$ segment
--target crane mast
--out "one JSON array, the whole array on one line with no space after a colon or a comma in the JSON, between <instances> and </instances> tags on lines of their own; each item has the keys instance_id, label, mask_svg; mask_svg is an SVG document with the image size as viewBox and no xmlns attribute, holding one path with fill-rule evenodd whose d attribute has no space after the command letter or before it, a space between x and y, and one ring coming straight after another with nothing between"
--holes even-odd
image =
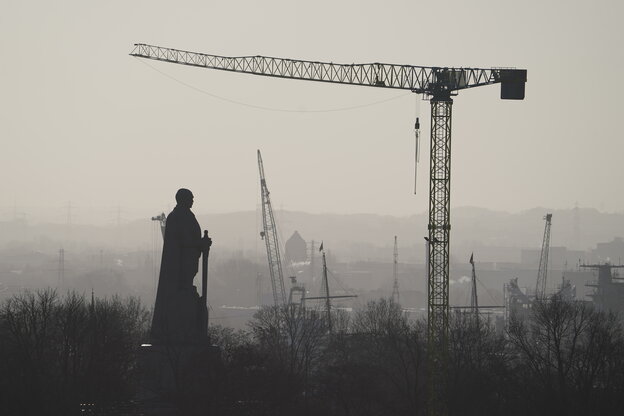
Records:
<instances>
[{"instance_id":1,"label":"crane mast","mask_svg":"<svg viewBox=\"0 0 624 416\"><path fill-rule=\"evenodd\" d=\"M333 330L332 326L331 311L331 299L329 286L328 279L328 275L326 259L325 251L322 250L323 274L323 285L325 301L325 305L327 320L328 330L331 335Z\"/></svg>"},{"instance_id":2,"label":"crane mast","mask_svg":"<svg viewBox=\"0 0 624 416\"><path fill-rule=\"evenodd\" d=\"M260 56L228 57L160 47L146 44L135 44L131 56L172 63L234 72L273 77L394 89L407 90L427 96L431 104L431 126L429 199L428 288L428 368L430 392L427 411L431 415L446 415L446 377L449 319L449 274L451 135L452 97L460 90L501 83L501 99L524 100L527 71L523 69L501 68L461 68L433 67L376 63L354 64L341 64Z\"/></svg>"},{"instance_id":3,"label":"crane mast","mask_svg":"<svg viewBox=\"0 0 624 416\"><path fill-rule=\"evenodd\" d=\"M471 297L471 308L475 315L475 318L479 319L479 311L477 291L475 266L473 253L471 254L470 263L472 267L472 277L471 282L472 286Z\"/></svg>"},{"instance_id":4,"label":"crane mast","mask_svg":"<svg viewBox=\"0 0 624 416\"><path fill-rule=\"evenodd\" d=\"M545 225L542 245L536 285L536 300L543 300L546 292L546 287L550 241L550 234L552 214L548 214L544 217L545 221Z\"/></svg>"},{"instance_id":5,"label":"crane mast","mask_svg":"<svg viewBox=\"0 0 624 416\"><path fill-rule=\"evenodd\" d=\"M397 236L394 236L393 264L393 287L392 298L395 303L399 304L400 299L399 298L398 270L398 249Z\"/></svg>"},{"instance_id":6,"label":"crane mast","mask_svg":"<svg viewBox=\"0 0 624 416\"><path fill-rule=\"evenodd\" d=\"M274 305L279 306L286 304L286 296L284 284L282 267L277 230L270 199L270 193L267 186L260 149L257 152L260 177L260 182L262 205L262 211L263 229L261 236L265 242L273 295Z\"/></svg>"}]
</instances>

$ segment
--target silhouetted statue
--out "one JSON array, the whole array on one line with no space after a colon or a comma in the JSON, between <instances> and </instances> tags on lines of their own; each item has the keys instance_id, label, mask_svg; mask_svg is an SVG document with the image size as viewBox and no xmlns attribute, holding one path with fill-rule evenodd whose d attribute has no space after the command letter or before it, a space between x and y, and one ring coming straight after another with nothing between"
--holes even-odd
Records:
<instances>
[{"instance_id":1,"label":"silhouetted statue","mask_svg":"<svg viewBox=\"0 0 624 416\"><path fill-rule=\"evenodd\" d=\"M177 205L171 213L167 216L159 280L152 324L151 335L153 344L186 344L199 342L205 333L205 316L206 310L205 300L201 299L193 283L194 278L198 271L198 262L203 249L209 250L212 241L207 237L202 239L201 229L194 215L190 209L193 204L193 195L189 189L179 189L176 194Z\"/></svg>"}]
</instances>

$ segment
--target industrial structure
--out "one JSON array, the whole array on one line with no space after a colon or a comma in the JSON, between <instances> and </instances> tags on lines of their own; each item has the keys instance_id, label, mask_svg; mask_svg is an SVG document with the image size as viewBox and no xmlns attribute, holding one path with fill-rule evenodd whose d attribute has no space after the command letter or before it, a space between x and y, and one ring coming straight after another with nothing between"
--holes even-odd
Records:
<instances>
[{"instance_id":1,"label":"industrial structure","mask_svg":"<svg viewBox=\"0 0 624 416\"><path fill-rule=\"evenodd\" d=\"M164 239L165 237L165 228L167 228L167 217L164 212L163 212L153 217L152 216L152 221L157 221L160 225L160 231L162 234Z\"/></svg>"},{"instance_id":2,"label":"industrial structure","mask_svg":"<svg viewBox=\"0 0 624 416\"><path fill-rule=\"evenodd\" d=\"M399 292L398 273L398 249L397 236L394 236L393 264L393 287L392 298L395 303L399 304L400 302Z\"/></svg>"},{"instance_id":3,"label":"industrial structure","mask_svg":"<svg viewBox=\"0 0 624 416\"><path fill-rule=\"evenodd\" d=\"M535 296L537 300L544 300L546 293L546 287L548 267L548 262L550 246L550 235L552 215L549 213L544 217L545 221L545 225L539 264L536 286Z\"/></svg>"},{"instance_id":4,"label":"industrial structure","mask_svg":"<svg viewBox=\"0 0 624 416\"><path fill-rule=\"evenodd\" d=\"M278 306L286 304L286 298L283 275L278 235L277 229L270 199L270 193L267 186L261 154L260 150L257 151L261 193L263 229L260 234L266 245L267 255L274 305Z\"/></svg>"},{"instance_id":5,"label":"industrial structure","mask_svg":"<svg viewBox=\"0 0 624 416\"><path fill-rule=\"evenodd\" d=\"M427 411L432 415L446 415L446 378L449 317L449 272L451 141L452 98L459 90L501 83L501 99L524 99L527 71L519 69L495 68L490 69L433 67L376 63L358 64L338 64L327 62L317 62L259 56L226 57L135 43L131 56L185 65L235 72L283 78L404 90L425 95L431 102L431 132L429 193L428 330L428 368L430 392Z\"/></svg>"},{"instance_id":6,"label":"industrial structure","mask_svg":"<svg viewBox=\"0 0 624 416\"><path fill-rule=\"evenodd\" d=\"M479 318L479 310L477 290L477 283L475 267L474 258L474 253L472 253L470 259L470 263L472 267L471 282L471 302L470 306L474 314L477 319Z\"/></svg>"},{"instance_id":7,"label":"industrial structure","mask_svg":"<svg viewBox=\"0 0 624 416\"><path fill-rule=\"evenodd\" d=\"M164 240L166 225L166 216L164 212L160 214L151 218L152 221L157 221L160 225L161 232Z\"/></svg>"},{"instance_id":8,"label":"industrial structure","mask_svg":"<svg viewBox=\"0 0 624 416\"><path fill-rule=\"evenodd\" d=\"M325 304L325 309L328 331L331 335L333 331L332 316L331 309L332 311L331 299L337 299L354 298L358 296L354 295L331 295L330 291L328 275L329 273L327 266L326 254L324 249L324 245L322 242L318 250L322 253L322 262L323 266L322 281L321 296L315 297L306 297L302 302L305 306L305 300L323 300Z\"/></svg>"},{"instance_id":9,"label":"industrial structure","mask_svg":"<svg viewBox=\"0 0 624 416\"><path fill-rule=\"evenodd\" d=\"M535 294L528 293L526 289L520 288L518 284L518 278L511 279L509 283L504 285L505 321L505 325L508 324L512 316L523 319L527 317L532 307L534 301L547 301L546 287L550 246L550 238L552 214L549 213L544 216L545 223L535 289ZM564 293L566 297L571 296L574 290L568 281L567 287L564 279L559 292Z\"/></svg>"},{"instance_id":10,"label":"industrial structure","mask_svg":"<svg viewBox=\"0 0 624 416\"><path fill-rule=\"evenodd\" d=\"M559 298L565 301L572 301L576 300L576 287L570 280L566 280L564 276L562 276L562 282L556 293ZM624 298L621 299L624 301Z\"/></svg>"},{"instance_id":11,"label":"industrial structure","mask_svg":"<svg viewBox=\"0 0 624 416\"><path fill-rule=\"evenodd\" d=\"M58 270L58 287L62 289L63 287L64 289L65 279L65 252L64 248L60 248L62 249L59 249Z\"/></svg>"},{"instance_id":12,"label":"industrial structure","mask_svg":"<svg viewBox=\"0 0 624 416\"><path fill-rule=\"evenodd\" d=\"M322 250L323 275L323 290L325 297L325 305L327 320L327 324L329 333L333 333L333 329L331 315L331 299L328 279L328 275L326 259L326 255L324 250Z\"/></svg>"},{"instance_id":13,"label":"industrial structure","mask_svg":"<svg viewBox=\"0 0 624 416\"><path fill-rule=\"evenodd\" d=\"M624 279L617 274L617 269L623 269L624 265L613 265L608 262L603 264L586 264L580 265L580 267L597 271L598 275L596 280L586 284L587 287L593 288L593 292L589 296L591 297L595 307L601 310L617 313L624 313Z\"/></svg>"},{"instance_id":14,"label":"industrial structure","mask_svg":"<svg viewBox=\"0 0 624 416\"><path fill-rule=\"evenodd\" d=\"M514 317L522 319L528 316L532 305L533 299L526 293L526 289L521 288L518 284L518 277L512 279L503 287L505 308L504 311L504 316L505 326L508 325L512 317Z\"/></svg>"},{"instance_id":15,"label":"industrial structure","mask_svg":"<svg viewBox=\"0 0 624 416\"><path fill-rule=\"evenodd\" d=\"M303 308L305 308L306 293L305 284L298 282L296 276L290 276L291 282L291 287L289 292L288 305L298 305Z\"/></svg>"}]
</instances>

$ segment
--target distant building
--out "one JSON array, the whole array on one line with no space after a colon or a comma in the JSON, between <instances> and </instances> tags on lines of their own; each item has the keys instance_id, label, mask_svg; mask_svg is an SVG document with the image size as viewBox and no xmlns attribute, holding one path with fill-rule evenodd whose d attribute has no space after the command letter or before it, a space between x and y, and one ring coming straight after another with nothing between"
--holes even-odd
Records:
<instances>
[{"instance_id":1,"label":"distant building","mask_svg":"<svg viewBox=\"0 0 624 416\"><path fill-rule=\"evenodd\" d=\"M593 293L589 294L592 299L595 306L601 310L622 314L624 311L624 278L621 278L617 272L620 269L624 268L622 265L612 265L608 263L603 264L581 265L581 268L590 269L597 272L597 279L587 283L586 286L593 288Z\"/></svg>"},{"instance_id":2,"label":"distant building","mask_svg":"<svg viewBox=\"0 0 624 416\"><path fill-rule=\"evenodd\" d=\"M594 257L601 262L609 262L612 264L622 264L622 260L624 260L624 239L617 237L613 241L606 243L598 243L595 250L593 250Z\"/></svg>"},{"instance_id":3,"label":"distant building","mask_svg":"<svg viewBox=\"0 0 624 416\"><path fill-rule=\"evenodd\" d=\"M291 237L286 241L285 246L285 252L286 260L293 262L303 262L307 260L307 245L304 239L300 235L296 230Z\"/></svg>"}]
</instances>

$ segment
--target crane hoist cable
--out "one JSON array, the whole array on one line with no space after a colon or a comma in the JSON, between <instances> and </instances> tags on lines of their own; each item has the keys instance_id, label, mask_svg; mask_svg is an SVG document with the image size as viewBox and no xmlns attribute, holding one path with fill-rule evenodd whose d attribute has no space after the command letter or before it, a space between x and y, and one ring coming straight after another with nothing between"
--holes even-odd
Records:
<instances>
[{"instance_id":1,"label":"crane hoist cable","mask_svg":"<svg viewBox=\"0 0 624 416\"><path fill-rule=\"evenodd\" d=\"M416 120L414 128L415 137L415 141L414 174L414 195L418 194L417 193L417 182L418 166L420 162L420 152L421 154L420 145L420 98L416 94L415 99L415 120Z\"/></svg>"}]
</instances>

